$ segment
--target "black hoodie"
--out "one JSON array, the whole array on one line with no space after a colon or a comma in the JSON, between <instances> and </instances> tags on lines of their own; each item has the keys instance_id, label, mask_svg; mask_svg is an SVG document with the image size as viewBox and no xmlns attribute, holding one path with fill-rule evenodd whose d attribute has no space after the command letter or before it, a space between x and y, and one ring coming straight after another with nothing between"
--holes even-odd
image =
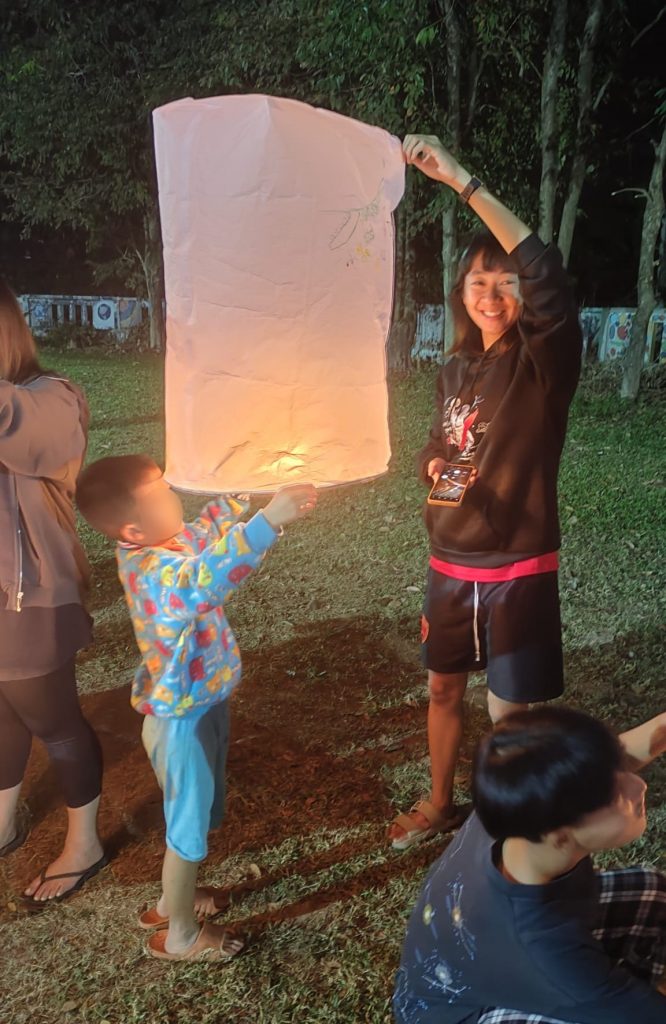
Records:
<instances>
[{"instance_id":1,"label":"black hoodie","mask_svg":"<svg viewBox=\"0 0 666 1024\"><path fill-rule=\"evenodd\" d=\"M479 477L458 509L426 505L424 514L434 557L470 567L496 567L559 549L560 537L557 503L557 479L570 406L580 373L582 338L574 296L558 249L530 234L510 255L519 279L523 306L516 326L486 352L456 354L446 359L438 378L436 411L428 443L419 455L420 474L425 481L429 461L435 457L475 465Z\"/></svg>"}]
</instances>

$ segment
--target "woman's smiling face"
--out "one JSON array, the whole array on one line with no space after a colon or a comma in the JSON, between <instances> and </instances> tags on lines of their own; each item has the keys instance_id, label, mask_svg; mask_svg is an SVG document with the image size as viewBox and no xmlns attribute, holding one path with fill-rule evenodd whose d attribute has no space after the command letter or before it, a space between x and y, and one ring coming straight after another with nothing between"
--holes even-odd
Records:
<instances>
[{"instance_id":1,"label":"woman's smiling face","mask_svg":"<svg viewBox=\"0 0 666 1024\"><path fill-rule=\"evenodd\" d=\"M483 264L483 256L479 253L475 258L468 272L465 276L462 294L462 302L471 320L481 331L484 349L487 349L516 323L520 312L521 302L518 276L514 272L499 269L485 270Z\"/></svg>"}]
</instances>

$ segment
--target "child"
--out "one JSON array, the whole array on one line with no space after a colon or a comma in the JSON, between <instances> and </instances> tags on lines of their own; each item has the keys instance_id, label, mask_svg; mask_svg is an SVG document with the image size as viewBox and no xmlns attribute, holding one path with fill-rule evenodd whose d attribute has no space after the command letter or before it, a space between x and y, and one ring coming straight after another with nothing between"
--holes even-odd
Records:
<instances>
[{"instance_id":1,"label":"child","mask_svg":"<svg viewBox=\"0 0 666 1024\"><path fill-rule=\"evenodd\" d=\"M316 492L310 484L282 488L263 509L246 523L237 522L249 503L231 498L210 502L195 522L183 525L181 501L168 486L159 467L145 455L104 458L90 465L80 476L76 499L81 513L94 528L117 540L118 565L142 659L133 684L131 702L145 717L141 736L163 792L167 844L162 873L162 894L156 908L141 915L139 922L145 929L155 929L147 944L147 953L164 960L226 960L243 950L243 942L218 926L196 920L219 911L214 891L195 888L198 865L207 855L207 832L221 823L224 806L224 771L228 742L228 697L240 681L241 667L238 647L224 613L225 600L259 564L285 525L308 513L316 504Z\"/></svg>"},{"instance_id":2,"label":"child","mask_svg":"<svg viewBox=\"0 0 666 1024\"><path fill-rule=\"evenodd\" d=\"M617 848L641 836L645 829L645 784L633 771L666 750L666 713L617 738L602 724L584 713L563 707L542 707L508 714L480 744L474 762L473 789L476 811L430 872L410 920L394 995L395 1020L402 1024L560 1024L665 1024L666 1000L655 988L666 966L666 876L639 867L594 873L591 853Z\"/></svg>"}]
</instances>

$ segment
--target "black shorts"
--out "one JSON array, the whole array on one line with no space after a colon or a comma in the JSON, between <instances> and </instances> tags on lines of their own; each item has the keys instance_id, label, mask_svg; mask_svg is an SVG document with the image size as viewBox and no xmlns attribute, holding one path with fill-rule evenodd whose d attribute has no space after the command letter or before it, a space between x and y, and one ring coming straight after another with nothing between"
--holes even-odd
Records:
<instances>
[{"instance_id":1,"label":"black shorts","mask_svg":"<svg viewBox=\"0 0 666 1024\"><path fill-rule=\"evenodd\" d=\"M426 668L434 672L445 674L487 670L487 686L498 698L517 703L540 702L560 696L563 691L563 667L559 597L557 572L549 572L497 583L475 583L451 578L430 568L422 620L422 660Z\"/></svg>"}]
</instances>

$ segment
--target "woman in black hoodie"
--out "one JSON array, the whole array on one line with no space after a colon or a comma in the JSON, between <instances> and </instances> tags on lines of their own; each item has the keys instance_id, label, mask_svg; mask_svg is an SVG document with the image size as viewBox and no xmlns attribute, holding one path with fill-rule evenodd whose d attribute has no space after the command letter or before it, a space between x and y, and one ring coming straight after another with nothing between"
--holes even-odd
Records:
<instances>
[{"instance_id":1,"label":"woman in black hoodie","mask_svg":"<svg viewBox=\"0 0 666 1024\"><path fill-rule=\"evenodd\" d=\"M461 823L461 814L453 805L453 779L462 733L464 696L469 672L487 670L489 716L494 722L509 711L561 695L563 688L561 636L557 572L560 537L557 504L557 478L570 405L579 377L582 342L575 300L557 247L545 244L445 150L436 137L411 135L404 140L405 159L428 176L453 188L488 228L474 238L462 256L450 299L456 339L438 377L435 417L428 441L420 455L420 475L428 483L438 480L447 462L472 466L472 482L459 506L426 505L425 517L432 549L422 623L422 650L429 686L428 732L432 786L430 797L395 819L388 835L399 850Z\"/></svg>"}]
</instances>

